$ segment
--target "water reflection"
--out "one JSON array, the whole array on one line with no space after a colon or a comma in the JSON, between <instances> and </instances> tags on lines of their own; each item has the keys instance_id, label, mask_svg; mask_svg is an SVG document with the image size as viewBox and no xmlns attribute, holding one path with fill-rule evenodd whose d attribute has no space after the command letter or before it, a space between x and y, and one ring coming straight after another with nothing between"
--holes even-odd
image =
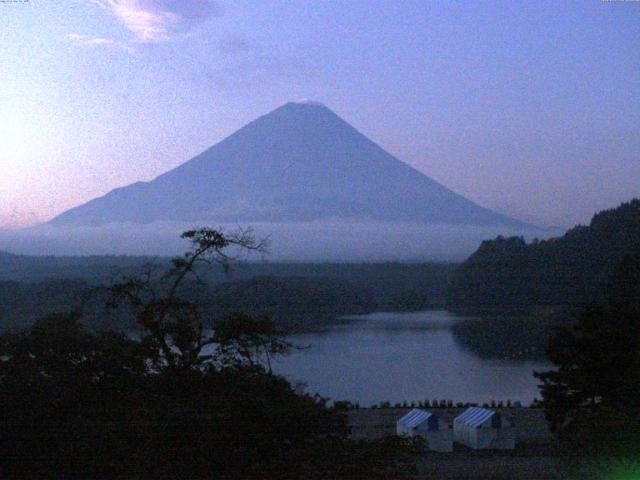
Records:
<instances>
[{"instance_id":1,"label":"water reflection","mask_svg":"<svg viewBox=\"0 0 640 480\"><path fill-rule=\"evenodd\" d=\"M335 326L324 332L300 334L290 337L293 342L311 347L278 361L275 368L293 381L305 381L309 392L339 400L351 400L366 406L381 401L418 401L438 399L450 399L454 401L484 402L494 400L531 402L537 394L537 383L532 374L533 370L547 369L548 365L543 360L525 360L513 361L509 359L482 358L464 347L464 343L454 337L453 331L457 326L475 319L468 317L457 317L445 311L428 311L411 313L378 313L347 318L348 322Z\"/></svg>"}]
</instances>

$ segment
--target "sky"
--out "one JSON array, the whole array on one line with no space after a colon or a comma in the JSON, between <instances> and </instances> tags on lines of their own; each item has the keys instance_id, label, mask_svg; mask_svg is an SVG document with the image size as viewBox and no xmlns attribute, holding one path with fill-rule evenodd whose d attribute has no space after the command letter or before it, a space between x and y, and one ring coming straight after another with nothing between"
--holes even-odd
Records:
<instances>
[{"instance_id":1,"label":"sky","mask_svg":"<svg viewBox=\"0 0 640 480\"><path fill-rule=\"evenodd\" d=\"M542 226L568 226L588 222L594 212L640 195L640 1L502 1L272 0L27 0L0 4L0 229L37 223L120 186L152 178L183 163L252 120L291 100L310 99L322 102L392 154L455 191L487 207Z\"/></svg>"}]
</instances>

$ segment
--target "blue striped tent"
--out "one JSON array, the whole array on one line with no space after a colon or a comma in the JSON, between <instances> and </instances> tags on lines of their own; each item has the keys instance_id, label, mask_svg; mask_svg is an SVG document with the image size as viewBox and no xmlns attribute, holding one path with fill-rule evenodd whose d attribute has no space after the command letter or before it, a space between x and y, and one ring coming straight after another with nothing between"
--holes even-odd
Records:
<instances>
[{"instance_id":1,"label":"blue striped tent","mask_svg":"<svg viewBox=\"0 0 640 480\"><path fill-rule=\"evenodd\" d=\"M421 427L420 429L429 431L438 430L438 417L431 413L417 408L412 410L398 420L398 427L402 426L407 433L410 430L415 430Z\"/></svg>"},{"instance_id":2,"label":"blue striped tent","mask_svg":"<svg viewBox=\"0 0 640 480\"><path fill-rule=\"evenodd\" d=\"M401 436L406 436L410 437L419 436L425 440L425 446L431 450L442 452L451 452L453 449L453 434L452 430L447 422L432 413L419 409L413 409L397 421L397 434Z\"/></svg>"},{"instance_id":3,"label":"blue striped tent","mask_svg":"<svg viewBox=\"0 0 640 480\"><path fill-rule=\"evenodd\" d=\"M490 409L478 407L470 407L454 419L454 441L475 449L513 449L515 446L515 430L511 421L503 419L500 413Z\"/></svg>"},{"instance_id":4,"label":"blue striped tent","mask_svg":"<svg viewBox=\"0 0 640 480\"><path fill-rule=\"evenodd\" d=\"M489 409L478 407L471 407L464 411L462 414L455 418L454 422L458 422L474 428L478 428L484 424L487 420L491 419L491 428L501 428L501 417L499 413Z\"/></svg>"}]
</instances>

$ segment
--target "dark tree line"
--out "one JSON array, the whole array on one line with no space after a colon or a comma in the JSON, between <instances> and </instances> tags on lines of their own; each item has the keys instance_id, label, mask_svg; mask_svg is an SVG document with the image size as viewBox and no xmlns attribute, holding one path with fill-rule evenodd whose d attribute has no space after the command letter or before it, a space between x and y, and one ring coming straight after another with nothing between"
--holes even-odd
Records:
<instances>
[{"instance_id":1,"label":"dark tree line","mask_svg":"<svg viewBox=\"0 0 640 480\"><path fill-rule=\"evenodd\" d=\"M585 305L591 302L603 303L606 299L606 282L622 259L629 254L640 254L640 199L635 199L614 209L601 212L594 216L589 226L579 226L570 230L562 237L528 244L520 237L502 238L483 242L477 251L456 270L449 285L447 304L457 309L488 310L522 310L534 305Z\"/></svg>"},{"instance_id":2,"label":"dark tree line","mask_svg":"<svg viewBox=\"0 0 640 480\"><path fill-rule=\"evenodd\" d=\"M238 310L256 316L268 316L281 328L294 331L322 329L336 321L340 316L392 310L414 311L444 305L444 293L453 265L424 264L420 265L382 264L296 264L244 263L234 262L234 268L225 274L221 265L200 265L195 269L201 283L191 277L184 282L182 296L202 308L209 318L225 316ZM52 311L60 311L70 304L74 304L96 285L108 284L115 278L125 275L131 276L144 268L149 271L149 258L88 257L83 265L81 257L34 259L30 257L18 257L15 261L23 274L11 276L21 280L0 281L0 332L15 331L28 327L37 319ZM94 330L112 329L129 330L135 326L135 320L129 309L106 311L104 307L105 299L95 295L86 306L83 321ZM156 281L158 272L173 268L169 260L161 258L153 260ZM0 278L5 272L0 251Z\"/></svg>"}]
</instances>

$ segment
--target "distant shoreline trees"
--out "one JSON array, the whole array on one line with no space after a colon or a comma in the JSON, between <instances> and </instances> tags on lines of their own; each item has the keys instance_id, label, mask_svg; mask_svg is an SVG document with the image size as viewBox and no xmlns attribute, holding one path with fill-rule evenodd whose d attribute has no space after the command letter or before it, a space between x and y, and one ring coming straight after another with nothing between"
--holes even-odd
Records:
<instances>
[{"instance_id":1,"label":"distant shoreline trees","mask_svg":"<svg viewBox=\"0 0 640 480\"><path fill-rule=\"evenodd\" d=\"M601 303L606 301L606 282L626 254L640 254L640 199L634 199L615 208L596 213L588 226L576 226L561 237L527 244L523 238L517 237L506 238L502 237L486 241L453 273L447 296L447 305L453 310L492 311L525 311L533 305L555 305L584 306L592 302Z\"/></svg>"}]
</instances>

